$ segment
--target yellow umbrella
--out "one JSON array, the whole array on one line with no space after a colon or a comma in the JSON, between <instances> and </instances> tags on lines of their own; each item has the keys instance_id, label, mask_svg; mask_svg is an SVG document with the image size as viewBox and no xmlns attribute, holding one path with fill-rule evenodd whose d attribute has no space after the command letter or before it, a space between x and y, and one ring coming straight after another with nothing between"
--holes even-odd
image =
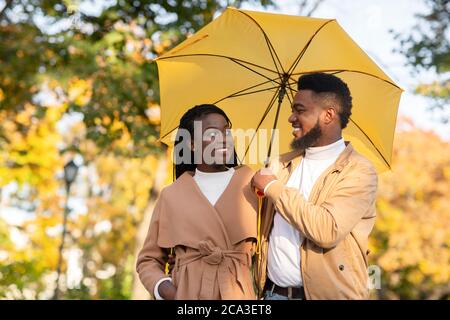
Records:
<instances>
[{"instance_id":1,"label":"yellow umbrella","mask_svg":"<svg viewBox=\"0 0 450 320\"><path fill-rule=\"evenodd\" d=\"M173 49L156 59L159 73L161 106L161 141L170 145L181 116L192 106L205 103L214 103L226 112L233 124L233 128L258 129L258 140L248 130L245 147L237 145L237 156L245 163L255 166L262 165L270 147L272 127L279 129L279 143L272 146L272 156L289 151L289 145L292 139L291 128L287 121L289 116L298 78L302 74L321 71L335 74L348 84L353 97L352 115L347 128L343 132L344 138L350 140L356 149L370 159L379 171L390 168L393 140L399 101L402 91L345 32L334 20L265 13L227 8L223 14Z\"/></svg>"}]
</instances>

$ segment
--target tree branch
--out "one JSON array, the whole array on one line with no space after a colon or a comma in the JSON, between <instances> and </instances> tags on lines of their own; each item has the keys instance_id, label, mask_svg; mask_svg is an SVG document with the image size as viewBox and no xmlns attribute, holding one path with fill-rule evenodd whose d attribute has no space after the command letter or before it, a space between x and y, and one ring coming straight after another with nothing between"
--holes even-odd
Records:
<instances>
[{"instance_id":1,"label":"tree branch","mask_svg":"<svg viewBox=\"0 0 450 320\"><path fill-rule=\"evenodd\" d=\"M12 5L13 1L14 0L6 0L6 3L2 10L0 12L0 21L2 20L4 15L5 15L7 9Z\"/></svg>"},{"instance_id":2,"label":"tree branch","mask_svg":"<svg viewBox=\"0 0 450 320\"><path fill-rule=\"evenodd\" d=\"M307 14L307 16L311 16L318 8L320 5L324 0L316 0L313 6L309 11Z\"/></svg>"},{"instance_id":3,"label":"tree branch","mask_svg":"<svg viewBox=\"0 0 450 320\"><path fill-rule=\"evenodd\" d=\"M299 14L301 15L305 9L308 2L308 0L302 0L300 4L299 5Z\"/></svg>"}]
</instances>

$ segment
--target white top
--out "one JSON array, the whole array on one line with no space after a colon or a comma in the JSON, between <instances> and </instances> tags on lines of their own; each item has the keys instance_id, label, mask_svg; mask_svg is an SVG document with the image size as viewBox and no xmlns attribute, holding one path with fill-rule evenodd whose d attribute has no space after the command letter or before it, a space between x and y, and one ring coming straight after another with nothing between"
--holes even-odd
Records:
<instances>
[{"instance_id":1,"label":"white top","mask_svg":"<svg viewBox=\"0 0 450 320\"><path fill-rule=\"evenodd\" d=\"M200 171L197 168L193 177L196 182L204 196L208 199L210 203L214 206L219 198L222 194L229 183L235 171L234 168L230 168L226 171L209 173Z\"/></svg>"},{"instance_id":2,"label":"white top","mask_svg":"<svg viewBox=\"0 0 450 320\"><path fill-rule=\"evenodd\" d=\"M300 247L304 239L303 235L286 221L277 211L274 217L273 228L271 232L269 240L268 259L268 277L277 285L281 287L299 287L303 285L300 267L301 263L300 251ZM333 164L345 148L345 143L343 138L329 145L320 147L313 147L305 149L305 156L297 167L292 173L286 185L288 187L298 188L303 197L308 201L313 186L318 178L329 166ZM266 191L270 184L265 187Z\"/></svg>"},{"instance_id":3,"label":"white top","mask_svg":"<svg viewBox=\"0 0 450 320\"><path fill-rule=\"evenodd\" d=\"M200 171L196 168L193 178L196 183L203 194L208 200L213 207L219 198L222 194L229 183L235 171L234 168L230 168L226 171L209 173ZM158 291L159 286L163 281L168 280L172 281L170 277L166 277L159 280L156 284L154 290L154 295L156 300L163 300Z\"/></svg>"}]
</instances>

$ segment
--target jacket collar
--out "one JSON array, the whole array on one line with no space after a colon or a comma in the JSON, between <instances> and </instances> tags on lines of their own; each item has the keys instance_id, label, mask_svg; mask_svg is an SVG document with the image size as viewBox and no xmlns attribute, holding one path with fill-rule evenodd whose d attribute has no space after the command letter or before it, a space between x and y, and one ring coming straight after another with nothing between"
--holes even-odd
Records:
<instances>
[{"instance_id":1,"label":"jacket collar","mask_svg":"<svg viewBox=\"0 0 450 320\"><path fill-rule=\"evenodd\" d=\"M305 151L303 150L294 150L284 154L280 156L280 162L285 169L288 168L291 170L297 166L300 162L300 160L304 157ZM341 171L348 164L350 156L353 152L354 149L349 141L345 141L346 147L342 153L339 156L334 163L333 167L333 171Z\"/></svg>"}]
</instances>

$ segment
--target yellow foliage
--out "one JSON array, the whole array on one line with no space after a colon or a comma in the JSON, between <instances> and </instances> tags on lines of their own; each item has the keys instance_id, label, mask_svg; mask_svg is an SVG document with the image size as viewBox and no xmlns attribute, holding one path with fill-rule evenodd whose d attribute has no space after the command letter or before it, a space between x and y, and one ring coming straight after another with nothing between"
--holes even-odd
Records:
<instances>
[{"instance_id":1,"label":"yellow foliage","mask_svg":"<svg viewBox=\"0 0 450 320\"><path fill-rule=\"evenodd\" d=\"M60 118L66 106L47 108L44 118L37 120L35 117L36 107L28 103L22 112L18 113L14 119L5 119L3 123L4 133L9 142L8 144L4 144L0 152L0 187L9 183L15 181L20 185L27 183L35 186L40 193L54 192L58 184L53 177L57 171L62 169L62 163L57 145L61 141L61 137L56 128L56 123ZM17 124L22 125L26 130L20 129Z\"/></svg>"},{"instance_id":2,"label":"yellow foliage","mask_svg":"<svg viewBox=\"0 0 450 320\"><path fill-rule=\"evenodd\" d=\"M118 131L124 128L125 128L125 126L123 122L118 119L114 119L111 126L111 130L114 132L114 131Z\"/></svg>"},{"instance_id":3,"label":"yellow foliage","mask_svg":"<svg viewBox=\"0 0 450 320\"><path fill-rule=\"evenodd\" d=\"M377 211L378 215L374 232L370 242L370 248L374 254L374 262L380 266L384 271L387 283L392 290L399 290L391 293L401 297L415 298L429 294L430 282L435 286L444 285L450 282L450 196L450 176L448 172L450 164L450 143L442 140L434 134L414 128L410 130L398 133L395 140L392 172L381 175L378 191ZM406 290L409 285L410 289Z\"/></svg>"},{"instance_id":4,"label":"yellow foliage","mask_svg":"<svg viewBox=\"0 0 450 320\"><path fill-rule=\"evenodd\" d=\"M25 105L25 109L21 112L18 113L15 120L18 123L25 126L29 126L31 118L35 111L35 107L32 105L28 103Z\"/></svg>"},{"instance_id":5,"label":"yellow foliage","mask_svg":"<svg viewBox=\"0 0 450 320\"><path fill-rule=\"evenodd\" d=\"M92 96L92 80L88 79L89 80L74 78L69 82L68 91L68 97L70 101L80 106L86 105L90 100Z\"/></svg>"},{"instance_id":6,"label":"yellow foliage","mask_svg":"<svg viewBox=\"0 0 450 320\"><path fill-rule=\"evenodd\" d=\"M133 141L130 133L127 127L125 126L122 127L122 131L120 137L120 138L113 141L112 146L113 148L124 149L131 149Z\"/></svg>"}]
</instances>

